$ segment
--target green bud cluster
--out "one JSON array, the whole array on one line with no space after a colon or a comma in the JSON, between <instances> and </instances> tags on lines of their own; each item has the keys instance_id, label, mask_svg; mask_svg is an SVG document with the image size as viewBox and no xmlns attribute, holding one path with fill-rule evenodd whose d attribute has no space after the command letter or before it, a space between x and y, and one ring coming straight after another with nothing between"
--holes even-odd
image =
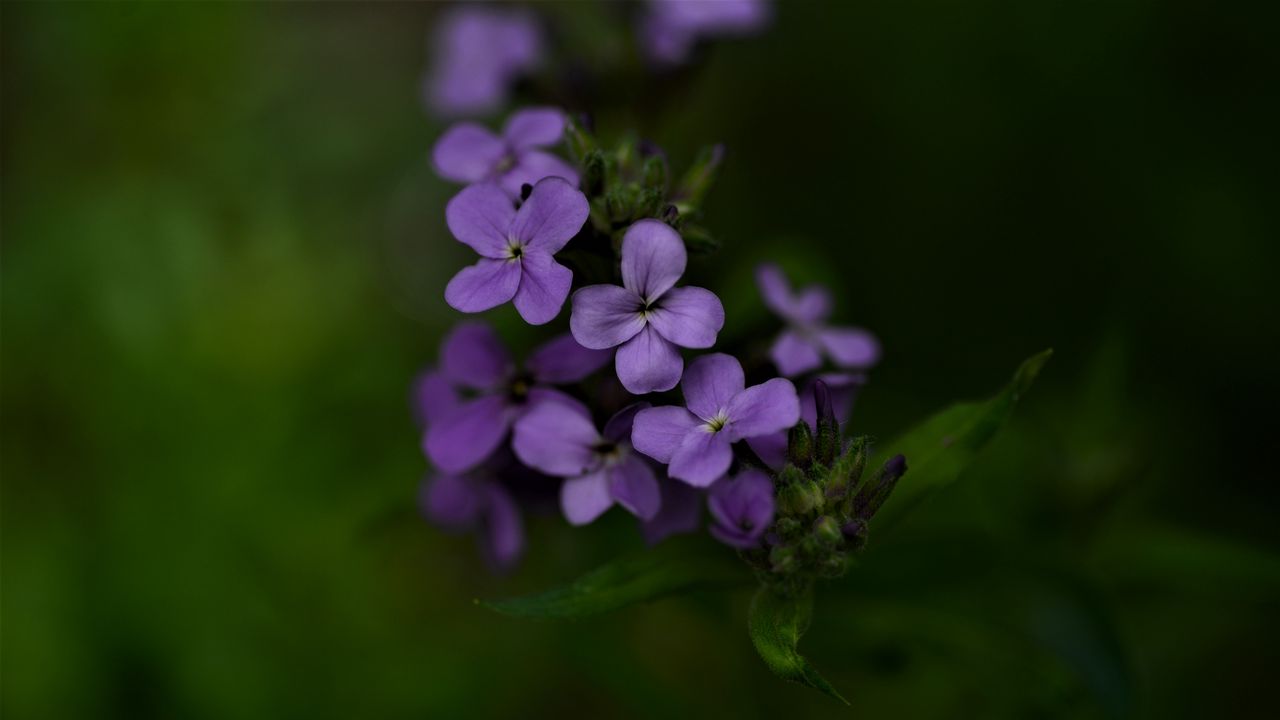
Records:
<instances>
[{"instance_id":1,"label":"green bud cluster","mask_svg":"<svg viewBox=\"0 0 1280 720\"><path fill-rule=\"evenodd\" d=\"M798 591L819 578L834 578L844 574L852 557L865 546L868 522L883 503L907 468L901 455L891 459L876 473L866 473L871 442L864 436L855 437L845 445L842 441L838 425L829 413L820 418L816 432L802 421L790 430L786 465L775 474L776 508L768 547L744 554L763 581L785 593L790 588Z\"/></svg>"},{"instance_id":2,"label":"green bud cluster","mask_svg":"<svg viewBox=\"0 0 1280 720\"><path fill-rule=\"evenodd\" d=\"M699 222L705 196L713 184L723 153L719 146L704 148L684 175L673 183L665 153L631 135L611 147L605 146L589 127L590 122L582 117L568 121L566 139L571 156L581 169L583 190L590 202L590 221L595 234L611 241L613 251L618 252L625 229L638 220L648 218L661 219L680 233L690 253L707 254L719 248L719 244Z\"/></svg>"}]
</instances>

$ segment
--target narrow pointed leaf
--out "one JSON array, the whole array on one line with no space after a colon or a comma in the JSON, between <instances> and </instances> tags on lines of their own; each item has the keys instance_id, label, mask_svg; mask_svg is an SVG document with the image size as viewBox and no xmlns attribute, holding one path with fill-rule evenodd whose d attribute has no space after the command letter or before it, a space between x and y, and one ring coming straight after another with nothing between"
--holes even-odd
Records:
<instances>
[{"instance_id":1,"label":"narrow pointed leaf","mask_svg":"<svg viewBox=\"0 0 1280 720\"><path fill-rule=\"evenodd\" d=\"M667 596L705 589L715 589L746 585L754 581L747 569L731 551L702 537L689 537L667 541L656 548L620 557L586 574L569 584L538 594L499 600L476 600L478 604L503 614L520 617L568 619L596 615Z\"/></svg>"},{"instance_id":2,"label":"narrow pointed leaf","mask_svg":"<svg viewBox=\"0 0 1280 720\"><path fill-rule=\"evenodd\" d=\"M751 639L757 651L771 671L783 679L816 689L848 706L848 701L807 662L797 649L799 641L808 627L812 613L813 591L809 588L796 597L783 596L767 587L760 587L751 603L748 626Z\"/></svg>"},{"instance_id":3,"label":"narrow pointed leaf","mask_svg":"<svg viewBox=\"0 0 1280 720\"><path fill-rule=\"evenodd\" d=\"M889 525L930 491L955 480L981 450L998 432L1011 415L1017 403L1033 383L1042 367L1052 354L1052 350L1046 350L1024 361L1008 384L996 395L984 401L957 403L932 416L892 442L881 444L877 451L879 458L889 458L901 453L906 457L908 471L873 522L877 525Z\"/></svg>"}]
</instances>

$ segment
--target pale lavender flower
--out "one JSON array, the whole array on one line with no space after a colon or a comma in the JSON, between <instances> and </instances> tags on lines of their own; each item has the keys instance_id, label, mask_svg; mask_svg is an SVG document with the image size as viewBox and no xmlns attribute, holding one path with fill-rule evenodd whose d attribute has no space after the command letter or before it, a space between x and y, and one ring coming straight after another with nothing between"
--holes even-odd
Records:
<instances>
[{"instance_id":1,"label":"pale lavender flower","mask_svg":"<svg viewBox=\"0 0 1280 720\"><path fill-rule=\"evenodd\" d=\"M830 326L825 323L832 311L832 301L829 291L815 284L794 293L779 267L772 264L763 264L757 268L757 282L766 305L787 322L788 326L771 347L770 356L782 376L793 377L821 367L825 354L840 368L864 369L876 364L880 355L880 345L872 334L861 328Z\"/></svg>"},{"instance_id":2,"label":"pale lavender flower","mask_svg":"<svg viewBox=\"0 0 1280 720\"><path fill-rule=\"evenodd\" d=\"M789 380L777 378L746 389L743 369L736 359L726 354L711 354L696 358L685 373L681 385L688 409L672 406L649 408L638 413L632 435L634 448L667 465L669 475L698 487L708 487L728 470L732 460L731 444L736 441L772 434L789 428L798 422L800 411L796 390Z\"/></svg>"},{"instance_id":3,"label":"pale lavender flower","mask_svg":"<svg viewBox=\"0 0 1280 720\"><path fill-rule=\"evenodd\" d=\"M850 413L858 390L866 381L865 376L860 374L840 373L823 373L805 382L799 392L801 416L801 420L807 423L812 431L816 431L817 423L817 413L814 392L814 384L819 380L823 381L828 387L834 415L842 425L847 419ZM789 439L787 430L772 434L753 438L747 441L752 450L771 468L780 469L786 462L786 455Z\"/></svg>"},{"instance_id":4,"label":"pale lavender flower","mask_svg":"<svg viewBox=\"0 0 1280 720\"><path fill-rule=\"evenodd\" d=\"M512 300L524 320L534 325L546 324L558 314L570 290L573 272L555 261L553 255L572 239L585 223L589 213L588 201L583 194L562 178L544 178L534 186L529 197L517 210L512 201L496 184L486 183L469 186L451 199L446 208L446 221L455 238L474 249L483 257L477 263L458 272L446 286L445 301L455 309L469 313L482 312Z\"/></svg>"},{"instance_id":5,"label":"pale lavender flower","mask_svg":"<svg viewBox=\"0 0 1280 720\"><path fill-rule=\"evenodd\" d=\"M741 36L752 34L768 25L772 14L768 0L649 0L647 14L640 27L640 38L647 55L655 62L664 65L677 65L687 61L697 41L703 38Z\"/></svg>"},{"instance_id":6,"label":"pale lavender flower","mask_svg":"<svg viewBox=\"0 0 1280 720\"><path fill-rule=\"evenodd\" d=\"M515 421L527 411L544 403L565 404L587 412L582 402L548 385L578 382L608 363L608 353L583 348L568 335L562 335L543 345L530 356L523 372L518 368L492 329L482 322L466 322L456 327L443 342L440 372L451 387L462 388L475 393L470 398L451 401L429 397L419 400L419 406L434 408L426 415L436 414L427 426L423 442L426 455L443 473L456 475L474 468L502 445Z\"/></svg>"},{"instance_id":7,"label":"pale lavender flower","mask_svg":"<svg viewBox=\"0 0 1280 720\"><path fill-rule=\"evenodd\" d=\"M515 80L536 68L543 54L542 32L534 16L526 11L479 4L469 4L450 11L442 17L432 37L431 64L423 86L425 103L437 114L448 117L471 116L493 112L503 104Z\"/></svg>"},{"instance_id":8,"label":"pale lavender flower","mask_svg":"<svg viewBox=\"0 0 1280 720\"><path fill-rule=\"evenodd\" d=\"M601 432L597 430L589 415L576 408L564 404L546 403L528 411L514 426L513 451L523 463L546 474L564 478L560 495L562 512L572 525L589 524L616 503L642 520L650 520L658 513L661 501L658 481L646 459L632 452L630 437L634 416L648 403L638 403L625 408L610 419Z\"/></svg>"},{"instance_id":9,"label":"pale lavender flower","mask_svg":"<svg viewBox=\"0 0 1280 720\"><path fill-rule=\"evenodd\" d=\"M565 116L559 109L545 107L523 109L514 113L505 124L501 137L478 123L464 122L453 125L438 140L433 148L432 157L437 172L446 179L465 184L496 182L513 198L519 198L523 184L533 185L545 177L560 177L576 188L579 182L576 169L559 157L538 148L559 144L564 134Z\"/></svg>"},{"instance_id":10,"label":"pale lavender flower","mask_svg":"<svg viewBox=\"0 0 1280 720\"><path fill-rule=\"evenodd\" d=\"M740 549L749 549L759 546L762 536L773 520L775 504L773 483L767 474L757 469L745 469L732 478L724 477L709 489L707 502L709 511L714 521L710 528L711 534L722 542Z\"/></svg>"},{"instance_id":11,"label":"pale lavender flower","mask_svg":"<svg viewBox=\"0 0 1280 720\"><path fill-rule=\"evenodd\" d=\"M500 570L508 570L520 559L525 547L523 522L519 508L509 492L488 473L477 471L467 475L440 474L424 481L420 495L421 510L427 519L446 530L454 532L479 532L482 547L490 562Z\"/></svg>"},{"instance_id":12,"label":"pale lavender flower","mask_svg":"<svg viewBox=\"0 0 1280 720\"><path fill-rule=\"evenodd\" d=\"M584 347L600 349L617 348L615 364L619 380L630 393L639 394L669 390L680 381L684 363L676 347L711 348L724 322L724 309L719 299L709 290L696 287L674 287L686 269L687 254L683 241L675 230L658 220L647 219L636 222L624 234L621 251L622 285L593 285L579 289L573 294L570 327L573 335Z\"/></svg>"}]
</instances>

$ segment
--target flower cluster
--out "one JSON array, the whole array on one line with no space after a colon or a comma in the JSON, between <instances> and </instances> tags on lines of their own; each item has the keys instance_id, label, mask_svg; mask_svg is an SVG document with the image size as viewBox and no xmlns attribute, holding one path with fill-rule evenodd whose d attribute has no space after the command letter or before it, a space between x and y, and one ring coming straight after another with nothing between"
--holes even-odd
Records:
<instances>
[{"instance_id":1,"label":"flower cluster","mask_svg":"<svg viewBox=\"0 0 1280 720\"><path fill-rule=\"evenodd\" d=\"M669 182L666 154L651 144L629 139L606 149L584 121L572 121L555 108L533 108L514 112L499 135L471 122L458 123L443 134L431 154L441 177L467 185L445 205L445 221L453 237L479 254L476 264L461 268L443 291L447 304L464 313L480 313L510 302L524 322L541 327L566 316L568 332L554 336L518 364L489 325L475 319L460 323L445 337L438 364L420 375L414 394L426 456L437 470L424 485L422 500L425 515L444 528L478 531L495 566L509 567L523 552L523 498L556 495L561 513L572 526L591 523L615 505L636 518L649 542L699 527L704 506L711 517L710 533L781 583L800 574L829 574L865 536L865 522L904 469L891 464L863 489L858 489L867 450L865 439L842 442L839 424L880 349L867 331L829 325L832 297L820 286L793 292L779 268L768 264L757 271L762 299L786 324L770 354L777 376L760 366L748 374L737 357L712 351L685 361L684 352L712 350L725 323L725 309L714 291L682 283L691 255L716 247L701 223L701 203L724 156L722 147L707 148L678 182ZM572 161L551 150L566 139Z\"/></svg>"}]
</instances>

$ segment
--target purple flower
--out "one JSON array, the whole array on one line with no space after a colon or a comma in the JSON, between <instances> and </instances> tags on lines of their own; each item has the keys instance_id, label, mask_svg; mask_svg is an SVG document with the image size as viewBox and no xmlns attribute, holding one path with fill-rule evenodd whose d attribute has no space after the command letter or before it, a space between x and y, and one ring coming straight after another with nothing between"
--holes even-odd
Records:
<instances>
[{"instance_id":1,"label":"purple flower","mask_svg":"<svg viewBox=\"0 0 1280 720\"><path fill-rule=\"evenodd\" d=\"M452 117L483 114L498 109L515 80L536 67L542 54L542 33L533 15L524 11L485 6L470 5L456 8L444 16L433 35L431 68L424 82L424 98L430 108L440 115Z\"/></svg>"},{"instance_id":2,"label":"purple flower","mask_svg":"<svg viewBox=\"0 0 1280 720\"><path fill-rule=\"evenodd\" d=\"M470 475L438 475L425 481L420 495L421 510L427 519L447 530L455 532L481 531L481 541L486 556L499 570L508 570L517 562L523 553L525 545L522 516L514 500L505 488L486 473L478 472Z\"/></svg>"},{"instance_id":3,"label":"purple flower","mask_svg":"<svg viewBox=\"0 0 1280 720\"><path fill-rule=\"evenodd\" d=\"M817 422L816 404L813 389L814 383L818 380L824 381L829 388L834 415L842 425L850 414L857 391L866 381L865 376L860 374L838 373L824 373L805 382L799 394L801 419L808 424L811 430L816 430ZM787 430L778 433L752 438L747 441L749 445L762 461L774 469L780 469L786 462L786 454L789 441Z\"/></svg>"},{"instance_id":4,"label":"purple flower","mask_svg":"<svg viewBox=\"0 0 1280 720\"><path fill-rule=\"evenodd\" d=\"M523 319L534 325L546 324L558 314L568 295L573 273L552 258L583 226L589 213L587 198L562 178L552 177L538 181L528 199L517 210L510 199L496 184L486 183L469 186L451 199L446 208L446 222L456 238L478 252L483 257L477 263L458 272L445 288L445 300L452 308L469 313L482 312L512 300Z\"/></svg>"},{"instance_id":5,"label":"purple flower","mask_svg":"<svg viewBox=\"0 0 1280 720\"><path fill-rule=\"evenodd\" d=\"M708 507L714 522L710 529L712 535L725 544L742 549L749 549L758 546L764 533L772 522L775 508L773 483L767 474L757 469L745 469L733 478L725 477L711 487L708 493Z\"/></svg>"},{"instance_id":6,"label":"purple flower","mask_svg":"<svg viewBox=\"0 0 1280 720\"><path fill-rule=\"evenodd\" d=\"M685 62L699 39L705 37L748 35L766 26L771 19L771 10L766 0L650 0L648 14L641 25L640 36L647 55L658 64L677 65Z\"/></svg>"},{"instance_id":7,"label":"purple flower","mask_svg":"<svg viewBox=\"0 0 1280 720\"><path fill-rule=\"evenodd\" d=\"M440 372L450 385L473 391L474 397L457 401L451 408L446 400L419 399L419 405L441 408L425 428L424 449L433 464L445 473L457 475L475 467L501 446L513 423L526 412L543 403L560 403L587 411L579 401L546 385L577 382L608 363L608 353L581 348L569 335L562 335L541 346L530 357L523 372L518 369L491 328L481 322L467 322L456 327L443 342Z\"/></svg>"},{"instance_id":8,"label":"purple flower","mask_svg":"<svg viewBox=\"0 0 1280 720\"><path fill-rule=\"evenodd\" d=\"M514 113L506 123L501 137L479 124L468 122L455 124L440 137L432 151L433 163L441 177L460 183L471 184L488 181L497 183L513 198L519 197L523 184L534 184L546 177L562 177L576 188L579 182L578 174L573 167L558 157L537 148L557 144L564 134L565 115L556 108L529 108Z\"/></svg>"},{"instance_id":9,"label":"purple flower","mask_svg":"<svg viewBox=\"0 0 1280 720\"><path fill-rule=\"evenodd\" d=\"M744 374L740 363L728 354L710 354L698 358L691 363L681 383L688 409L674 406L657 407L643 410L637 415L632 436L633 447L668 466L669 475L698 487L708 487L728 470L732 459L731 442L777 433L795 425L799 418L799 401L794 387L789 380L778 378L744 389Z\"/></svg>"},{"instance_id":10,"label":"purple flower","mask_svg":"<svg viewBox=\"0 0 1280 720\"><path fill-rule=\"evenodd\" d=\"M827 326L825 322L832 312L831 296L825 288L814 285L793 293L786 278L776 265L764 264L757 268L757 282L766 305L788 323L787 329L777 338L770 351L771 358L782 375L792 377L816 369L822 365L824 353L838 366L844 368L866 368L876 364L880 355L880 346L875 337L861 328Z\"/></svg>"},{"instance_id":11,"label":"purple flower","mask_svg":"<svg viewBox=\"0 0 1280 720\"><path fill-rule=\"evenodd\" d=\"M584 347L602 349L617 347L616 366L618 378L629 392L637 394L669 390L679 382L684 364L676 348L711 348L724 322L724 309L719 299L708 290L696 287L673 287L683 274L687 263L686 248L677 232L660 221L649 219L636 222L626 231L622 244L621 272L623 285L593 285L579 289L573 294L570 327L573 335Z\"/></svg>"},{"instance_id":12,"label":"purple flower","mask_svg":"<svg viewBox=\"0 0 1280 720\"><path fill-rule=\"evenodd\" d=\"M545 403L527 412L514 426L513 448L518 458L527 465L546 474L564 478L560 494L562 511L572 525L582 525L592 522L616 502L641 520L650 520L658 513L661 500L658 482L647 461L632 452L630 437L634 416L648 403L638 403L625 408L609 420L602 432L598 432L589 415L574 407L553 403Z\"/></svg>"}]
</instances>

